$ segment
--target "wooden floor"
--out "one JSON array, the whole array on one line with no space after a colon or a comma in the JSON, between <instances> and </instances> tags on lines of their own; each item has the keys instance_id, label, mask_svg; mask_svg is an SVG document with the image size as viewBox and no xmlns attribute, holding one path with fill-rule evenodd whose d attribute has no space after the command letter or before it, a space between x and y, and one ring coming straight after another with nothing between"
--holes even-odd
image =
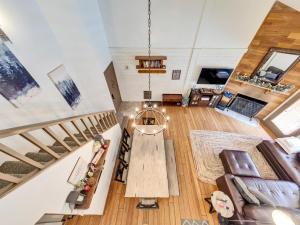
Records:
<instances>
[{"instance_id":1,"label":"wooden floor","mask_svg":"<svg viewBox=\"0 0 300 225\"><path fill-rule=\"evenodd\" d=\"M181 218L201 220L208 220L210 225L218 225L216 214L212 215L208 213L208 205L204 200L205 197L209 197L212 192L216 190L216 186L204 183L199 181L196 176L189 139L189 130L212 130L232 132L263 137L270 137L262 128L252 127L223 115L210 108L193 108L167 107L167 112L171 117L169 128L165 133L165 137L173 139L174 141L180 191L180 196L167 199L159 199L159 210L147 210L135 209L139 199L134 199L124 198L125 185L112 181L104 215L105 216L90 216L76 217L65 224L70 225L180 225Z\"/></svg>"}]
</instances>

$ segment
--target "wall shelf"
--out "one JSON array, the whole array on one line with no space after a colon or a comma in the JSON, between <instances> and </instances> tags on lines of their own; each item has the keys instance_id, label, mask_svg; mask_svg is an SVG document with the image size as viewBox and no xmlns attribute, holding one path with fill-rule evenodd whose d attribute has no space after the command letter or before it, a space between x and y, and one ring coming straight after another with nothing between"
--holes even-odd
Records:
<instances>
[{"instance_id":1,"label":"wall shelf","mask_svg":"<svg viewBox=\"0 0 300 225\"><path fill-rule=\"evenodd\" d=\"M281 92L273 90L272 89L260 86L253 83L248 82L239 80L235 78L233 79L231 79L235 82L239 83L241 87L241 85L247 85L255 87L262 89L263 89L265 94L271 93L273 94L277 94L289 96L291 94L288 92Z\"/></svg>"},{"instance_id":2,"label":"wall shelf","mask_svg":"<svg viewBox=\"0 0 300 225\"><path fill-rule=\"evenodd\" d=\"M167 57L165 56L150 56L150 60L149 61L149 56L137 56L134 58L140 62L138 63L140 64L136 65L136 69L138 69L138 73L153 73L158 74L162 73L162 74L166 73L166 66L165 66L163 61L167 59Z\"/></svg>"},{"instance_id":3,"label":"wall shelf","mask_svg":"<svg viewBox=\"0 0 300 225\"><path fill-rule=\"evenodd\" d=\"M81 205L76 205L75 209L88 209L90 206L93 199L93 197L97 189L99 181L100 180L104 164L105 164L105 160L107 153L108 149L109 151L110 140L106 140L106 144L108 144L108 147L102 155L97 164L96 165L96 172L94 172L93 178L95 178L96 182L96 184L91 187L84 199L84 203Z\"/></svg>"}]
</instances>

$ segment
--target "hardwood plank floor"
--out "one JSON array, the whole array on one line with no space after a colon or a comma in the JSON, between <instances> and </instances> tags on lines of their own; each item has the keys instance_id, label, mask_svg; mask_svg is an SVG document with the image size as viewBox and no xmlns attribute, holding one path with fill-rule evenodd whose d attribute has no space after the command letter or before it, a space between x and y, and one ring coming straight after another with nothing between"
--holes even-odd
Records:
<instances>
[{"instance_id":1,"label":"hardwood plank floor","mask_svg":"<svg viewBox=\"0 0 300 225\"><path fill-rule=\"evenodd\" d=\"M208 220L210 225L218 225L216 214L208 214L209 206L204 200L205 197L209 197L212 192L218 188L215 185L207 184L198 180L196 175L189 138L189 130L209 130L224 131L269 138L269 134L261 128L252 127L221 114L210 108L202 108L196 107L192 108L172 107L166 107L168 113L171 117L170 123L168 129L165 133L165 138L173 139L174 143L180 193L180 197L171 197L168 199L159 199L159 210L146 210L136 209L137 199L124 198L125 189L125 185L112 181L107 201L105 212L103 216L86 216L79 218L75 218L65 223L67 225L180 225L182 218Z\"/></svg>"}]
</instances>

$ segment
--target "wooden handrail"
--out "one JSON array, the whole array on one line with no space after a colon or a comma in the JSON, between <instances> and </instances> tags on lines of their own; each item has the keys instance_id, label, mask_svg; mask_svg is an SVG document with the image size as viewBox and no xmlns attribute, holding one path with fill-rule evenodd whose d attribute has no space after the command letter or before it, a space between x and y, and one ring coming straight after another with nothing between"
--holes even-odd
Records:
<instances>
[{"instance_id":1,"label":"wooden handrail","mask_svg":"<svg viewBox=\"0 0 300 225\"><path fill-rule=\"evenodd\" d=\"M98 114L108 112L114 112L114 110L107 110L109 111L97 112L88 114L84 114L76 116L69 117L61 119L54 120L45 122L28 125L11 128L2 130L0 130L0 139L6 137L19 134L22 133L28 132L34 130L41 129L45 127L49 127L57 124L63 122L69 122L69 121L78 119L84 117L92 116Z\"/></svg>"}]
</instances>

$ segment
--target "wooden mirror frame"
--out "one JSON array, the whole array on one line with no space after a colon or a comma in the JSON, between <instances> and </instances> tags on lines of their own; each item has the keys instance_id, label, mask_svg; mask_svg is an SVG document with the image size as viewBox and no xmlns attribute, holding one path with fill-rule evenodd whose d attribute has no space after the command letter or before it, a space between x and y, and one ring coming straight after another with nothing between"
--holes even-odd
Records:
<instances>
[{"instance_id":1,"label":"wooden mirror frame","mask_svg":"<svg viewBox=\"0 0 300 225\"><path fill-rule=\"evenodd\" d=\"M252 78L257 75L257 73L261 67L265 64L274 52L276 52L290 54L298 55L298 57L280 76L276 81L273 81L269 80L267 81L273 84L278 84L288 72L290 70L300 61L300 50L291 49L287 49L272 47L274 48L270 48L268 52L263 58L254 71L251 76L251 78Z\"/></svg>"}]
</instances>

